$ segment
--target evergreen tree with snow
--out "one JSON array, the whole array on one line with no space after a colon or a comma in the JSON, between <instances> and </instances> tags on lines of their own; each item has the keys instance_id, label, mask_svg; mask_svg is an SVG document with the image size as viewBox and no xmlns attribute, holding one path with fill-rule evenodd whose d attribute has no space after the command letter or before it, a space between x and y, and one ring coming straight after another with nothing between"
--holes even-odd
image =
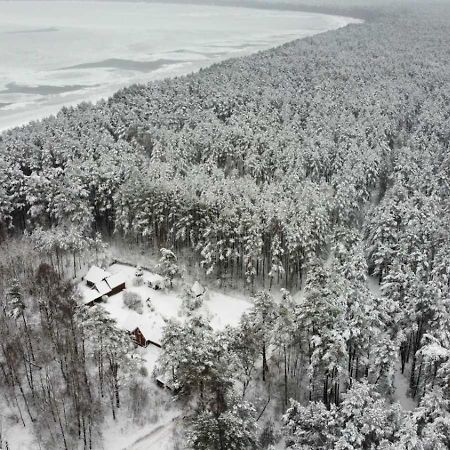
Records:
<instances>
[{"instance_id":1,"label":"evergreen tree with snow","mask_svg":"<svg viewBox=\"0 0 450 450\"><path fill-rule=\"evenodd\" d=\"M161 257L159 263L157 267L158 272L166 278L169 282L171 288L173 285L173 279L181 276L181 271L177 263L177 257L172 251L165 248L160 248Z\"/></svg>"}]
</instances>

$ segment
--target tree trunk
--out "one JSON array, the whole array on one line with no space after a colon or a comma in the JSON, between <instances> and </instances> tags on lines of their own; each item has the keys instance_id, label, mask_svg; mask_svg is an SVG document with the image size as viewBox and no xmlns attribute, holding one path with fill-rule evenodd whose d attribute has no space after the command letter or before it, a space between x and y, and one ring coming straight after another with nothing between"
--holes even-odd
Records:
<instances>
[{"instance_id":1,"label":"tree trunk","mask_svg":"<svg viewBox=\"0 0 450 450\"><path fill-rule=\"evenodd\" d=\"M287 360L286 347L284 344L284 385L285 407L287 407L288 403L288 379L287 364Z\"/></svg>"}]
</instances>

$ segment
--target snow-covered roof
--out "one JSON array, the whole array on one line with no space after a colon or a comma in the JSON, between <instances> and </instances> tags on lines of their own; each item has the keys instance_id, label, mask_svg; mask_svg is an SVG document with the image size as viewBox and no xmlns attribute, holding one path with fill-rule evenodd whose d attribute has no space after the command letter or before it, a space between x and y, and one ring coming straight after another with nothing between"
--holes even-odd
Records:
<instances>
[{"instance_id":1,"label":"snow-covered roof","mask_svg":"<svg viewBox=\"0 0 450 450\"><path fill-rule=\"evenodd\" d=\"M162 276L158 274L155 274L150 272L146 272L145 275L144 279L149 282L155 283L156 282L164 282L165 278Z\"/></svg>"},{"instance_id":2,"label":"snow-covered roof","mask_svg":"<svg viewBox=\"0 0 450 450\"><path fill-rule=\"evenodd\" d=\"M123 328L130 332L134 332L138 327L145 339L157 344L161 346L161 342L163 334L163 328L165 324L163 320L160 316L156 315L142 315L137 313L131 310L129 314L126 318L122 325Z\"/></svg>"},{"instance_id":3,"label":"snow-covered roof","mask_svg":"<svg viewBox=\"0 0 450 450\"><path fill-rule=\"evenodd\" d=\"M96 266L92 266L84 278L88 282L94 285L92 289L84 284L79 286L83 299L84 304L88 304L98 299L104 295L109 295L112 290L125 283L125 275L121 273L117 273L112 275L108 272Z\"/></svg>"},{"instance_id":4,"label":"snow-covered roof","mask_svg":"<svg viewBox=\"0 0 450 450\"><path fill-rule=\"evenodd\" d=\"M95 284L95 289L98 293L101 296L106 295L111 292L111 288L110 287L106 281L100 281Z\"/></svg>"},{"instance_id":5,"label":"snow-covered roof","mask_svg":"<svg viewBox=\"0 0 450 450\"><path fill-rule=\"evenodd\" d=\"M82 293L82 297L83 303L87 305L88 304L100 298L103 295L100 295L96 289L87 289Z\"/></svg>"},{"instance_id":6,"label":"snow-covered roof","mask_svg":"<svg viewBox=\"0 0 450 450\"><path fill-rule=\"evenodd\" d=\"M110 276L110 273L109 273L97 266L92 266L84 278L86 281L91 283L96 284L102 281L106 278Z\"/></svg>"},{"instance_id":7,"label":"snow-covered roof","mask_svg":"<svg viewBox=\"0 0 450 450\"><path fill-rule=\"evenodd\" d=\"M122 322L118 321L119 326L120 326L124 329L130 332L134 331L137 327L141 315L134 311L130 311L123 321Z\"/></svg>"},{"instance_id":8,"label":"snow-covered roof","mask_svg":"<svg viewBox=\"0 0 450 450\"><path fill-rule=\"evenodd\" d=\"M111 290L125 283L125 277L122 273L118 273L113 275L112 275L107 278L105 280L111 289Z\"/></svg>"},{"instance_id":9,"label":"snow-covered roof","mask_svg":"<svg viewBox=\"0 0 450 450\"><path fill-rule=\"evenodd\" d=\"M172 390L174 389L173 381L171 379L170 375L166 374L161 374L156 377L157 382L158 382L163 386L164 386L169 389Z\"/></svg>"},{"instance_id":10,"label":"snow-covered roof","mask_svg":"<svg viewBox=\"0 0 450 450\"><path fill-rule=\"evenodd\" d=\"M197 281L195 281L191 288L191 291L193 295L198 296L202 295L205 291L205 288Z\"/></svg>"},{"instance_id":11,"label":"snow-covered roof","mask_svg":"<svg viewBox=\"0 0 450 450\"><path fill-rule=\"evenodd\" d=\"M161 345L163 334L163 329L165 324L163 320L158 316L153 316L155 317L145 319L139 323L139 328L142 333L146 339L151 341L157 344Z\"/></svg>"}]
</instances>

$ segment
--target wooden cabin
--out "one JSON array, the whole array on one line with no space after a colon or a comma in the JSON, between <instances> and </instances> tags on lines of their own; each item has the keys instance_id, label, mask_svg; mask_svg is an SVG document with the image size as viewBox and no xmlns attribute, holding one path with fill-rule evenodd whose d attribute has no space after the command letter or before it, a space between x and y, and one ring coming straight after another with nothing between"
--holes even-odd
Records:
<instances>
[{"instance_id":1,"label":"wooden cabin","mask_svg":"<svg viewBox=\"0 0 450 450\"><path fill-rule=\"evenodd\" d=\"M84 278L86 285L82 290L85 305L92 306L96 303L101 301L104 296L108 297L116 294L125 289L125 277L121 274L115 274L113 275L96 266L92 266Z\"/></svg>"},{"instance_id":2,"label":"wooden cabin","mask_svg":"<svg viewBox=\"0 0 450 450\"><path fill-rule=\"evenodd\" d=\"M88 287L93 288L95 288L97 284L101 283L103 281L107 278L111 276L112 275L101 268L97 266L92 266L89 270L87 274L85 275L84 279Z\"/></svg>"},{"instance_id":3,"label":"wooden cabin","mask_svg":"<svg viewBox=\"0 0 450 450\"><path fill-rule=\"evenodd\" d=\"M130 333L135 343L138 345L142 347L146 347L148 346L150 342L149 341L145 339L145 337L138 326L132 331Z\"/></svg>"},{"instance_id":4,"label":"wooden cabin","mask_svg":"<svg viewBox=\"0 0 450 450\"><path fill-rule=\"evenodd\" d=\"M114 274L116 275L112 275L105 279L105 281L109 287L111 291L106 295L110 296L118 293L125 289L126 285L125 284L125 279L123 275L121 274Z\"/></svg>"},{"instance_id":5,"label":"wooden cabin","mask_svg":"<svg viewBox=\"0 0 450 450\"><path fill-rule=\"evenodd\" d=\"M161 348L161 341L163 333L164 322L158 315L147 316L149 315L144 316L133 311L130 312L123 325L123 326L130 334L136 344L142 347L146 347L153 344L156 347Z\"/></svg>"},{"instance_id":6,"label":"wooden cabin","mask_svg":"<svg viewBox=\"0 0 450 450\"><path fill-rule=\"evenodd\" d=\"M195 281L193 285L192 285L190 289L193 297L196 298L200 297L206 293L206 289L197 281Z\"/></svg>"},{"instance_id":7,"label":"wooden cabin","mask_svg":"<svg viewBox=\"0 0 450 450\"><path fill-rule=\"evenodd\" d=\"M147 274L145 278L145 284L149 287L155 290L161 290L165 288L167 283L165 278L160 275L156 274Z\"/></svg>"}]
</instances>

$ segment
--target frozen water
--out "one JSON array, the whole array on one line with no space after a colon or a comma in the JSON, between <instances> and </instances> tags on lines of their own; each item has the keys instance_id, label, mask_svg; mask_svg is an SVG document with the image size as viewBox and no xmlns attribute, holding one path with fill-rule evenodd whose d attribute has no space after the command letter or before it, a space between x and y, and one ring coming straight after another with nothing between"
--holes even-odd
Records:
<instances>
[{"instance_id":1,"label":"frozen water","mask_svg":"<svg viewBox=\"0 0 450 450\"><path fill-rule=\"evenodd\" d=\"M287 11L262 10L230 7L123 2L40 1L0 1L0 130L54 113L63 105L75 104L85 100L94 100L108 96L121 87L135 83L188 73L229 57L243 55L284 43L293 39L340 27L356 20L335 16Z\"/></svg>"}]
</instances>

